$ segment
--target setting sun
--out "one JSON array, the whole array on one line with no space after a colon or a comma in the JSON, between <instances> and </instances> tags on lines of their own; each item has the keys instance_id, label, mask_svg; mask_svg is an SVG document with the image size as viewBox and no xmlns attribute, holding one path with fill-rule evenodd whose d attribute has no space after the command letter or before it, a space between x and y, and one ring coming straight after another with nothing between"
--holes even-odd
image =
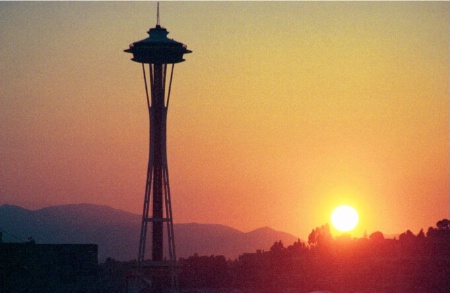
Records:
<instances>
[{"instance_id":1,"label":"setting sun","mask_svg":"<svg viewBox=\"0 0 450 293\"><path fill-rule=\"evenodd\" d=\"M352 230L357 226L359 218L356 210L349 206L343 205L334 209L331 215L331 221L333 226L338 230L342 232L347 232Z\"/></svg>"}]
</instances>

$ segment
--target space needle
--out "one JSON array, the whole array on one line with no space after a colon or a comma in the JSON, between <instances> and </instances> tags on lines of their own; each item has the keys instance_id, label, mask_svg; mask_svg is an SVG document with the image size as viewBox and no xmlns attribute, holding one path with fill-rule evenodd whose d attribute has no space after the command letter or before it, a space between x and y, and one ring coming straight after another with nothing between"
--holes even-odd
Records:
<instances>
[{"instance_id":1,"label":"space needle","mask_svg":"<svg viewBox=\"0 0 450 293\"><path fill-rule=\"evenodd\" d=\"M149 37L133 43L124 52L134 55L131 60L141 64L142 68L150 126L148 166L139 243L137 263L138 271L147 279L152 291L160 291L168 287L173 289L177 288L177 278L175 244L167 156L167 114L168 110L175 64L184 61L183 55L192 52L183 44L167 37L169 32L160 25L159 14L159 2L157 8L157 25L148 31ZM147 239L148 231L151 235L151 246L147 247ZM146 252L148 247L151 251L151 259L146 259ZM167 247L168 256L164 256L165 247Z\"/></svg>"}]
</instances>

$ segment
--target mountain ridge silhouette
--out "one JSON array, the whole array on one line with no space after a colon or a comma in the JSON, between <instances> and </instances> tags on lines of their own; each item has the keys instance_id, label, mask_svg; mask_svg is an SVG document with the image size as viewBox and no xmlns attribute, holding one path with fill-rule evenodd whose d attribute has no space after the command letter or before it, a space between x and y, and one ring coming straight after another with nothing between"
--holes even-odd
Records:
<instances>
[{"instance_id":1,"label":"mountain ridge silhouette","mask_svg":"<svg viewBox=\"0 0 450 293\"><path fill-rule=\"evenodd\" d=\"M99 261L103 261L108 257L123 261L135 259L137 255L141 216L104 205L86 204L75 204L57 205L35 210L30 210L14 205L5 204L0 206L0 232L3 232L3 242L27 242L31 236L37 244L63 244L67 243L82 244L98 244ZM249 232L243 232L231 227L219 224L207 224L191 222L174 224L177 257L185 258L194 254L203 255L222 255L228 258L233 259L244 253L250 253L259 250L269 250L275 241L281 241L288 246L299 239L288 233L274 230L268 227L259 228Z\"/></svg>"}]
</instances>

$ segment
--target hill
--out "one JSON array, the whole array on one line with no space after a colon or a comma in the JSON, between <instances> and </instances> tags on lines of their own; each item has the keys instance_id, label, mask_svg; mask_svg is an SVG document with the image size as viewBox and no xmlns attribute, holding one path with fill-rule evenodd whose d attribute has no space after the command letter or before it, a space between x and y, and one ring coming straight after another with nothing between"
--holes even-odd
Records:
<instances>
[{"instance_id":1,"label":"hill","mask_svg":"<svg viewBox=\"0 0 450 293\"><path fill-rule=\"evenodd\" d=\"M37 210L29 210L13 205L0 205L0 230L3 234L3 242L15 242L26 241L30 236L39 244L60 244L64 243L85 244L99 244L99 260L104 261L108 256L118 260L128 260L135 259L137 255L141 216L106 206L87 204L72 204L49 207ZM223 255L227 258L233 259L246 252L253 252L257 250L269 250L273 243L280 240L287 245L294 243L298 238L290 234L278 231L265 227L246 233L227 226L215 224L184 223L174 225L177 253L177 257L187 257L196 253L200 255Z\"/></svg>"}]
</instances>

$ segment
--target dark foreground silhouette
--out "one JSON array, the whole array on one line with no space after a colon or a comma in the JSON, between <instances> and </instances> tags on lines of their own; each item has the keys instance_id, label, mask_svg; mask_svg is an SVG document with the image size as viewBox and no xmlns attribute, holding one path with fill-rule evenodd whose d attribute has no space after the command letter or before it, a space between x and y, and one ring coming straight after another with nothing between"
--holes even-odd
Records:
<instances>
[{"instance_id":1,"label":"dark foreground silhouette","mask_svg":"<svg viewBox=\"0 0 450 293\"><path fill-rule=\"evenodd\" d=\"M447 219L437 222L436 227L430 227L425 233L422 229L416 236L409 230L399 235L398 239L385 239L382 232L375 232L363 238L351 238L348 234L333 238L327 225L314 229L309 236L308 243L298 241L286 247L281 241L275 242L269 251L259 251L243 254L233 261L219 255L203 256L196 255L179 259L180 269L179 275L180 287L189 292L257 292L266 293L329 291L337 293L363 292L450 293L450 223ZM99 292L124 292L124 277L132 268L133 262L122 263L109 259L100 266L104 290Z\"/></svg>"},{"instance_id":2,"label":"dark foreground silhouette","mask_svg":"<svg viewBox=\"0 0 450 293\"><path fill-rule=\"evenodd\" d=\"M237 259L231 260L220 255L202 256L195 254L189 257L179 259L179 282L183 292L243 292L268 293L330 291L336 293L365 292L450 293L450 221L446 219L437 222L435 227L430 227L425 233L422 229L417 235L408 230L394 239L385 239L383 233L378 231L362 238L351 238L348 234L333 238L327 224L311 231L307 244L299 240L287 247L280 241L274 243L269 251L259 251L240 255ZM1 277L0 292L93 292L103 293L126 292L126 279L134 271L135 261L121 262L109 258L99 265L94 277L88 281L75 275L66 276L60 280L53 275L51 291L42 287L42 281L50 276L21 275L22 281L27 285L20 286L20 290L7 286L11 280L7 276L17 276L18 271L7 271L7 264L0 263ZM28 271L35 269L28 267Z\"/></svg>"}]
</instances>

